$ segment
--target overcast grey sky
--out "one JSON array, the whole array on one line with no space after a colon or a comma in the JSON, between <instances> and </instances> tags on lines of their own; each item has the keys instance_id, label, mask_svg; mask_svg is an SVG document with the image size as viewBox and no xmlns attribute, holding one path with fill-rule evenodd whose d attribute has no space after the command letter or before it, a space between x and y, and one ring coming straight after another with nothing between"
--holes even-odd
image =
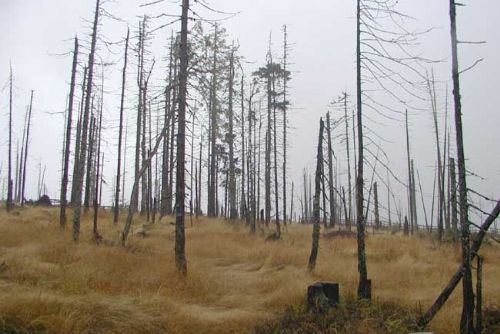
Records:
<instances>
[{"instance_id":1,"label":"overcast grey sky","mask_svg":"<svg viewBox=\"0 0 500 334\"><path fill-rule=\"evenodd\" d=\"M293 105L291 121L290 179L299 187L301 171L304 166L313 167L319 118L324 115L331 100L345 90L355 95L355 1L339 0L252 0L211 0L212 7L229 12L241 12L235 17L223 22L230 36L239 41L241 53L251 64L247 66L251 70L264 63L270 31L272 31L274 48L277 54L281 46L281 25L287 24L293 47L291 53L293 77L290 99ZM6 174L7 147L8 95L7 87L9 63L12 59L15 81L14 112L15 138L21 138L23 117L31 89L35 89L35 104L28 178L28 196L34 196L37 177L37 164L47 165L48 192L53 197L59 197L60 155L63 127L63 117L61 113L65 108L71 58L56 55L70 51L72 44L71 38L77 34L82 39L87 38L85 20L92 17L94 0L0 0L0 82L2 90L0 94L0 150L2 165L2 179ZM486 45L465 45L460 47L460 62L463 69L479 58L485 59L478 67L462 76L462 89L465 139L468 168L485 179L470 177L470 185L492 197L498 196L500 188L499 122L500 46L496 24L500 16L500 2L496 0L464 1L468 6L459 8L459 38L463 40L486 40ZM434 65L437 80L450 81L448 0L400 0L401 9L417 19L409 24L422 30L432 27L436 28L421 40L421 54L434 59L444 59L442 63ZM430 202L435 154L431 112L411 113L412 152L421 175L425 194ZM117 0L105 6L108 11L134 26L139 16L145 13L156 14L163 12L176 15L180 10L178 2L172 0L149 9L138 6L145 1ZM379 130L387 141L384 146L396 174L406 181L405 168L404 123L390 122ZM107 90L105 117L111 126L117 125L118 111L117 97L119 90L118 74L121 69L121 55L105 56L119 63L108 71L105 85ZM106 178L109 182L104 197L109 204L115 157L116 134L113 128L106 132ZM127 23L104 19L101 31L109 40L118 41L125 35ZM166 29L158 32L152 49L158 59L166 55L165 44L171 30ZM397 192L405 202L404 188ZM343 147L338 146L340 160L344 152ZM444 109L444 90L439 101ZM155 21L152 26L160 25L163 21ZM164 73L158 70L158 81ZM115 52L120 52L122 47L114 47ZM129 109L135 101L130 97ZM101 54L106 55L101 44ZM365 126L372 127L367 120Z\"/></svg>"}]
</instances>

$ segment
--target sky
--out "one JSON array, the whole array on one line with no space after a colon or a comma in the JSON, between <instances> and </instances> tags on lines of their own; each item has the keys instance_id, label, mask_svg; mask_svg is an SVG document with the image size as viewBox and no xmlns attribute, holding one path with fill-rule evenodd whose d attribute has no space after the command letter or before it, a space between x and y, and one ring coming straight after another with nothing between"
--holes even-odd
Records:
<instances>
[{"instance_id":1,"label":"sky","mask_svg":"<svg viewBox=\"0 0 500 334\"><path fill-rule=\"evenodd\" d=\"M281 27L286 23L292 48L290 53L292 76L290 96L291 101L290 120L289 183L295 182L296 188L301 187L301 174L304 166L313 171L319 120L327 111L331 101L345 91L355 96L355 1L339 0L252 0L210 0L210 6L224 12L239 12L236 16L221 21L231 38L237 41L249 72L264 64L270 33L274 52L280 55L282 43ZM94 0L0 0L0 86L0 150L2 180L6 174L7 159L9 62L12 62L14 74L14 138L21 138L24 114L31 90L35 90L33 128L28 167L28 197L35 197L39 165L47 167L46 182L50 197L59 197L63 119L70 78L72 38L88 39L88 20L93 18ZM500 191L500 158L498 146L500 142L500 115L498 111L500 79L500 44L496 24L500 14L500 2L495 0L463 1L467 6L458 9L458 32L460 40L488 42L480 45L462 44L459 51L461 68L466 68L480 58L484 59L476 68L461 75L465 148L468 169L476 175L468 177L470 187L496 199ZM451 88L451 75L448 0L399 0L400 9L410 15L409 26L420 31L434 28L420 39L419 53L428 58L442 60L428 67L434 70L438 84L438 103L444 111L447 84ZM118 113L122 46L111 46L113 54L106 53L101 42L100 53L106 60L118 63L106 71L105 118L109 127L105 132L105 175L108 183L104 191L105 204L111 201L111 182L115 169ZM428 104L427 110L410 111L411 150L421 177L424 197L430 207L436 156L431 110ZM157 15L161 13L176 15L180 12L179 1L172 0L150 7L139 7L147 1L115 0L105 4L106 10L123 21L104 18L100 31L108 41L119 41L124 38L128 24L133 29L142 14ZM390 159L391 169L401 180L406 180L406 151L403 117L380 126L366 121L365 125L384 137L379 142ZM157 31L151 50L158 59L166 56L170 27ZM219 19L227 16L210 13L195 4L193 10L206 18ZM404 204L406 196L404 188L394 184L394 191ZM340 142L335 149L343 166L345 151ZM134 98L130 97L127 106L132 124ZM152 21L152 27L159 26L169 19L161 18ZM157 71L157 83L164 79L164 67ZM449 89L450 123L453 106ZM482 200L481 206L488 210L490 205ZM403 112L404 106L391 105ZM444 113L440 113L440 122L444 122ZM179 30L178 22L171 27Z\"/></svg>"}]
</instances>

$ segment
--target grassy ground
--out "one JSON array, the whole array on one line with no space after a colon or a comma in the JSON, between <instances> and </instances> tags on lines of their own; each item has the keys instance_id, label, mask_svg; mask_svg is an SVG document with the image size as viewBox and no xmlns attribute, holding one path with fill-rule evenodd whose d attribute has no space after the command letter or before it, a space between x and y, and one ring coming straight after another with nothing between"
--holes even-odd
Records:
<instances>
[{"instance_id":1,"label":"grassy ground","mask_svg":"<svg viewBox=\"0 0 500 334\"><path fill-rule=\"evenodd\" d=\"M10 328L19 331L67 333L247 333L281 315L291 305L299 305L303 302L307 286L318 279L340 282L342 297L355 294L357 281L356 242L351 238L321 238L317 267L314 275L307 274L306 267L310 248L311 226L289 226L280 242L264 242L269 231L261 231L256 235L250 235L244 225L203 218L187 222L186 241L189 277L184 280L176 274L173 253L173 226L169 217L152 226L146 239L133 235L125 249L118 244L119 228L112 225L110 213L101 213L99 230L104 239L100 246L91 242L91 215L83 218L80 243L71 242L71 227L60 231L57 221L58 209L28 208L9 214L0 211L0 264L5 261L7 268L0 271L0 331ZM409 310L427 309L457 267L460 260L460 247L451 243L439 245L429 238L417 237L409 238L388 233L367 237L368 273L372 280L374 301L381 304L387 303ZM484 299L486 305L500 302L500 246L486 244L482 251L484 258ZM438 333L456 333L460 310L460 293L459 288L431 324L431 329Z\"/></svg>"}]
</instances>

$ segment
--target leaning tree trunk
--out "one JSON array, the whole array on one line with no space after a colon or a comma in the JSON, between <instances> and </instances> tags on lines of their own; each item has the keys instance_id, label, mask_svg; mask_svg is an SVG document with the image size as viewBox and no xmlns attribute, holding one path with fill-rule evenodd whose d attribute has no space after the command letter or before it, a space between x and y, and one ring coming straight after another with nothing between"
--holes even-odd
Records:
<instances>
[{"instance_id":1,"label":"leaning tree trunk","mask_svg":"<svg viewBox=\"0 0 500 334\"><path fill-rule=\"evenodd\" d=\"M69 161L70 148L71 140L71 130L72 122L73 106L75 83L76 72L78 63L78 39L79 38L75 37L74 53L72 69L70 89L66 134L66 138L64 152L64 159L63 174L61 184L60 207L60 227L66 227L66 212L67 200L66 198L67 192ZM24 181L22 187L24 190ZM26 149L25 153L27 153L27 145ZM30 115L31 113L31 107L30 109ZM24 194L21 196L24 197ZM29 126L28 129L29 132ZM25 162L26 165L26 159Z\"/></svg>"},{"instance_id":2,"label":"leaning tree trunk","mask_svg":"<svg viewBox=\"0 0 500 334\"><path fill-rule=\"evenodd\" d=\"M446 302L462 278L465 272L464 263L461 263L458 268L431 307L418 319L417 323L421 328L425 328ZM497 202L495 207L480 227L478 232L474 239L470 250L472 255L473 254L477 255L488 230L500 214L500 198ZM473 333L472 329L469 333Z\"/></svg>"},{"instance_id":3,"label":"leaning tree trunk","mask_svg":"<svg viewBox=\"0 0 500 334\"><path fill-rule=\"evenodd\" d=\"M83 179L85 171L85 159L87 151L87 130L89 121L90 105L90 101L92 90L94 62L97 38L97 32L99 15L100 5L100 0L96 0L96 5L92 36L91 47L89 55L88 74L86 94L82 128L81 149L79 162L76 188L75 205L73 220L73 240L77 242L79 235L80 227L82 192Z\"/></svg>"},{"instance_id":4,"label":"leaning tree trunk","mask_svg":"<svg viewBox=\"0 0 500 334\"><path fill-rule=\"evenodd\" d=\"M315 175L315 192L313 202L313 223L312 244L311 251L308 264L308 269L311 273L315 268L319 245L320 227L320 205L321 183L321 179L323 176L323 145L322 147L323 139L324 123L322 119L320 119L320 127L318 143L317 156L316 170Z\"/></svg>"}]
</instances>

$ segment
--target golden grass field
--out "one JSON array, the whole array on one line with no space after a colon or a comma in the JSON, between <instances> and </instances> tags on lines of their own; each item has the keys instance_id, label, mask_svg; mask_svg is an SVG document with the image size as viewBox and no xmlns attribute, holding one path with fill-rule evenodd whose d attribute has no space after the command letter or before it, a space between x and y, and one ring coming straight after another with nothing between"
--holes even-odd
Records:
<instances>
[{"instance_id":1,"label":"golden grass field","mask_svg":"<svg viewBox=\"0 0 500 334\"><path fill-rule=\"evenodd\" d=\"M150 227L148 236L143 238L133 235L124 249L117 241L121 224L112 226L110 212L101 213L99 229L104 239L98 246L91 241L91 215L83 218L80 242L75 244L71 238L71 228L62 231L58 225L58 210L53 208L14 209L12 214L0 212L0 263L5 262L7 266L0 274L0 333L3 326L21 332L86 333L251 333L256 326L279 316L288 306L303 303L308 284L318 280L331 280L341 283L341 296L355 294L357 283L356 240L346 238L321 238L316 272L311 276L306 269L310 248L312 226L289 225L281 241L265 242L268 231L261 230L255 235L250 235L245 225L204 218L187 220L186 245L188 264L188 278L178 277L175 268L172 218L166 218ZM456 269L460 260L459 244L438 244L429 238L394 235L387 233L367 237L368 274L372 280L374 301L389 302L414 310L428 307ZM484 257L484 303L500 303L500 246L491 244L484 246L481 252ZM460 311L460 289L457 289L449 301L430 325L435 333L457 333ZM142 219L136 218L136 231Z\"/></svg>"}]
</instances>

